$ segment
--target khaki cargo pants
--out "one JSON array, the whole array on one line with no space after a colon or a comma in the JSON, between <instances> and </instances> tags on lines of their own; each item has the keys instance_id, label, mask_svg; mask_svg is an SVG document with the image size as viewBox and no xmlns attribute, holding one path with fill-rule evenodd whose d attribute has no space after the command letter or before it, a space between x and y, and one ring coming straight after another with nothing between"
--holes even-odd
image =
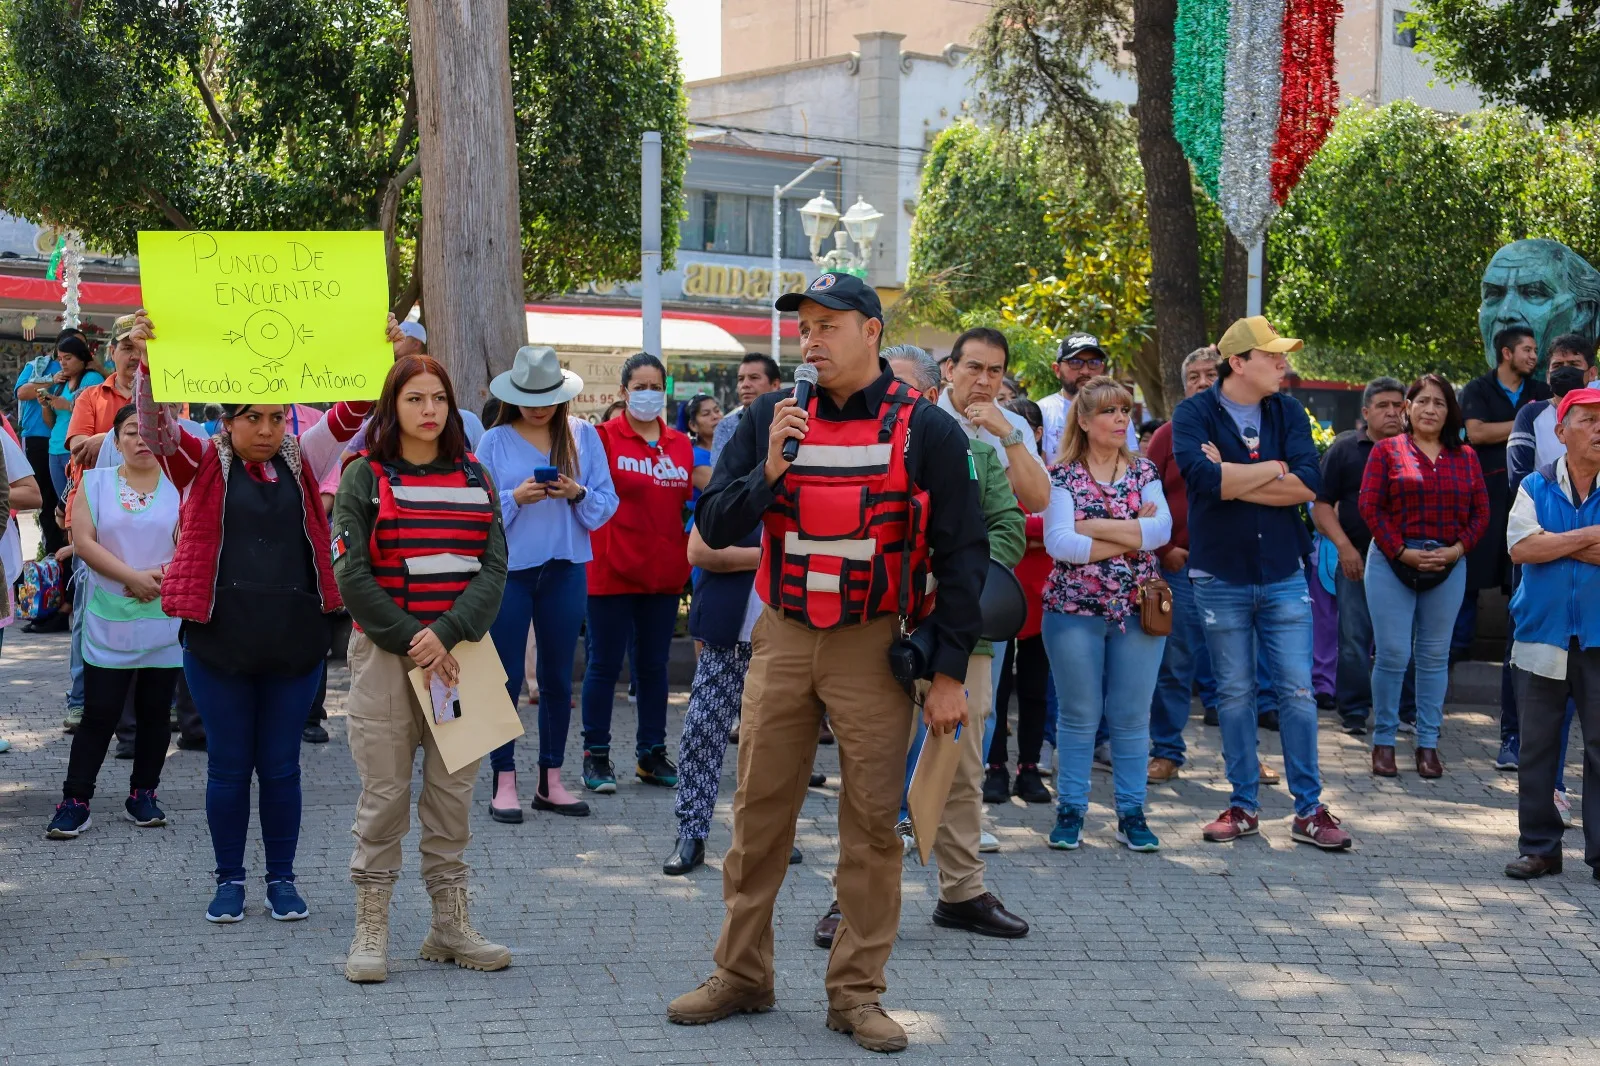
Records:
<instances>
[{"instance_id":1,"label":"khaki cargo pants","mask_svg":"<svg viewBox=\"0 0 1600 1066\"><path fill-rule=\"evenodd\" d=\"M993 700L991 656L974 655L969 658L965 683L967 694L968 721L957 741L961 748L958 764L931 854L938 868L940 901L961 904L986 892L984 880L985 865L979 851L982 822L982 785L986 764L983 739ZM910 734L915 737L916 723L914 719Z\"/></svg>"},{"instance_id":2,"label":"khaki cargo pants","mask_svg":"<svg viewBox=\"0 0 1600 1066\"><path fill-rule=\"evenodd\" d=\"M417 809L421 830L422 877L430 895L445 887L466 886L469 869L462 857L470 841L469 814L479 761L460 768L454 775L447 772L409 680L410 659L383 651L357 629L350 638L348 657L351 679L347 706L349 746L363 783L353 827L356 843L349 866L353 883L394 884L402 866L402 842L408 830L414 760L419 744L423 750L423 783Z\"/></svg>"},{"instance_id":3,"label":"khaki cargo pants","mask_svg":"<svg viewBox=\"0 0 1600 1066\"><path fill-rule=\"evenodd\" d=\"M912 712L910 699L888 670L887 652L896 632L893 616L830 631L815 631L768 608L764 609L752 633L753 656L743 694L733 843L724 861L725 920L714 956L721 976L736 988L767 989L774 987L773 916L775 900L787 871L799 811L806 794L822 715L826 710L837 744L841 770L837 896L842 916L829 958L825 985L830 1006L839 1010L878 1000L885 989L884 971L898 929L903 849L896 828Z\"/></svg>"}]
</instances>

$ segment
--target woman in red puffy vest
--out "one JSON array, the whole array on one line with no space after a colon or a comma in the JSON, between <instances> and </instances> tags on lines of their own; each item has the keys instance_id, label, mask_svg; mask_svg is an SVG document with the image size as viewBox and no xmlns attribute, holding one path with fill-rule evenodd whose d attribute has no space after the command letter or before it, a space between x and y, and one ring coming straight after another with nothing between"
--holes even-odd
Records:
<instances>
[{"instance_id":1,"label":"woman in red puffy vest","mask_svg":"<svg viewBox=\"0 0 1600 1066\"><path fill-rule=\"evenodd\" d=\"M653 355L639 352L624 363L621 380L626 406L618 416L598 427L619 504L612 518L590 536L594 560L588 567L587 660L582 690L584 742L583 782L594 793L615 793L616 779L610 756L613 698L624 655L628 656L637 691L636 776L647 784L676 787L677 769L668 758L665 740L668 658L681 595L688 579L686 512L692 493L693 449L688 437L669 427L664 419L666 377L664 365Z\"/></svg>"},{"instance_id":2,"label":"woman in red puffy vest","mask_svg":"<svg viewBox=\"0 0 1600 1066\"><path fill-rule=\"evenodd\" d=\"M163 610L180 620L185 680L206 728L208 757L207 816L215 854L217 889L205 917L216 924L240 921L245 907L245 853L252 776L258 781L261 833L266 862L266 895L272 917L285 921L307 917L309 909L295 887L294 861L301 817L300 733L319 684L330 631L329 616L342 606L331 568L326 522L315 480L302 461L297 439L286 433L287 409L280 404L228 404L218 434L207 441L188 432L174 419L169 406L154 402L146 362L146 343L154 334L151 320L140 311L130 334L139 362L134 388L140 435L183 496L177 549L161 583Z\"/></svg>"}]
</instances>

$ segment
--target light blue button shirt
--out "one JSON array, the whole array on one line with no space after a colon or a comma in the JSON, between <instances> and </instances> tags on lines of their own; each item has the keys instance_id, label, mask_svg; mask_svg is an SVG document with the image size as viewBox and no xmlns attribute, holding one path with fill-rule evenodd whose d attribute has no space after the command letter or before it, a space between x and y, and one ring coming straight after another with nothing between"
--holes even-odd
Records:
<instances>
[{"instance_id":1,"label":"light blue button shirt","mask_svg":"<svg viewBox=\"0 0 1600 1066\"><path fill-rule=\"evenodd\" d=\"M493 479L499 495L508 551L509 570L530 569L555 559L584 563L593 560L589 534L610 519L620 502L612 482L607 456L595 427L585 420L569 416L568 423L577 444L579 476L576 480L589 491L576 506L562 499L548 499L525 505L516 504L512 494L518 485L533 476L536 467L552 465L548 456L526 441L512 425L497 426L484 433L475 454Z\"/></svg>"}]
</instances>

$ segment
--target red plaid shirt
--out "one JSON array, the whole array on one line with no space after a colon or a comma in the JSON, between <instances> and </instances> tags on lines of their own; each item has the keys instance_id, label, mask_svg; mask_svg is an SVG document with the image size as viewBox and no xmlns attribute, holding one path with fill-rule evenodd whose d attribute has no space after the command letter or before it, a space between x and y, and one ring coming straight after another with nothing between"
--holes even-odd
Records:
<instances>
[{"instance_id":1,"label":"red plaid shirt","mask_svg":"<svg viewBox=\"0 0 1600 1066\"><path fill-rule=\"evenodd\" d=\"M1381 552L1392 560L1404 550L1406 540L1432 539L1446 546L1460 541L1469 552L1485 533L1489 519L1489 502L1480 464L1470 445L1443 449L1437 462L1430 461L1407 432L1376 443L1364 468L1358 507Z\"/></svg>"}]
</instances>

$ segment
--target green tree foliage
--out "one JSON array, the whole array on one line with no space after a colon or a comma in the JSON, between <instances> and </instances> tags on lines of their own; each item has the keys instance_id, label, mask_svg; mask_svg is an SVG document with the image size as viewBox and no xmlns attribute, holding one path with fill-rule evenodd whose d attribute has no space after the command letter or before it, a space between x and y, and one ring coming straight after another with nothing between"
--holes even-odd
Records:
<instances>
[{"instance_id":1,"label":"green tree foliage","mask_svg":"<svg viewBox=\"0 0 1600 1066\"><path fill-rule=\"evenodd\" d=\"M1538 127L1521 112L1497 109L1455 119L1404 101L1378 108L1354 107L1342 113L1326 146L1313 160L1269 235L1270 317L1306 340L1309 348L1297 362L1303 373L1355 381L1386 373L1404 378L1436 369L1459 381L1484 372L1476 316L1482 272L1493 252L1509 241L1530 237L1559 239L1593 261L1600 211L1591 194L1596 176L1596 126L1586 123Z\"/></svg>"},{"instance_id":2,"label":"green tree foliage","mask_svg":"<svg viewBox=\"0 0 1600 1066\"><path fill-rule=\"evenodd\" d=\"M402 304L415 290L410 249L419 219L416 124L405 4L400 0L0 0L0 207L24 217L80 230L92 245L128 253L140 228L382 228L391 242L391 295ZM647 128L663 133L663 203L677 204L685 156L685 112L672 33L662 0L510 0L512 75L518 146L525 282L531 295L564 290L592 279L634 277L638 270L638 142ZM663 211L663 248L676 247L677 213Z\"/></svg>"},{"instance_id":3,"label":"green tree foliage","mask_svg":"<svg viewBox=\"0 0 1600 1066\"><path fill-rule=\"evenodd\" d=\"M1470 81L1492 102L1519 105L1549 121L1600 115L1600 67L1594 60L1600 52L1600 25L1594 0L1421 0L1418 20L1420 46L1436 58L1439 70L1449 78Z\"/></svg>"}]
</instances>

